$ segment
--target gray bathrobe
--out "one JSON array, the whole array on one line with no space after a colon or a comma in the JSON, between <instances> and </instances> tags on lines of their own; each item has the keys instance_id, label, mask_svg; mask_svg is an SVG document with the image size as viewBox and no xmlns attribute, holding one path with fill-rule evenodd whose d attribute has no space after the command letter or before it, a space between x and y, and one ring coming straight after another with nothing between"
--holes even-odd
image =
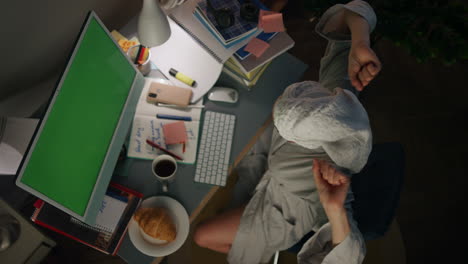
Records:
<instances>
[{"instance_id":1,"label":"gray bathrobe","mask_svg":"<svg viewBox=\"0 0 468 264\"><path fill-rule=\"evenodd\" d=\"M305 243L298 255L298 263L361 263L365 254L365 244L355 222L352 217L351 204L353 196L350 190L345 203L351 228L350 234L337 246L331 247L331 228L318 196L312 173L312 158L326 159L342 170L356 173L364 166L371 149L371 132L366 112L355 96L356 91L352 87L347 76L347 58L350 46L350 36L323 32L324 26L339 12L345 8L362 16L367 20L372 31L376 22L375 14L368 4L360 0L356 0L345 5L332 6L323 16L315 29L318 33L329 40L327 50L321 62L320 82L306 82L294 84L287 88L273 110L275 127L273 128L267 160L267 169L257 186L253 196L245 208L237 233L228 256L229 263L252 264L267 262L277 250L284 250L290 248L312 229L316 234Z\"/></svg>"}]
</instances>

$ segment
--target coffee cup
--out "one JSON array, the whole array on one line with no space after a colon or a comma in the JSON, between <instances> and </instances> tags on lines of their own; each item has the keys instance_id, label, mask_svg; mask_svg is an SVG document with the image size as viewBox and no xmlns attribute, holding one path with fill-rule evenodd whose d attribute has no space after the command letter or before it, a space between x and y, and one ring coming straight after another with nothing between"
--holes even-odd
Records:
<instances>
[{"instance_id":1,"label":"coffee cup","mask_svg":"<svg viewBox=\"0 0 468 264\"><path fill-rule=\"evenodd\" d=\"M176 161L172 156L163 154L165 155L160 155L155 158L152 163L152 172L161 183L162 185L163 192L168 192L168 186L169 182L173 180L175 177L177 169L177 165Z\"/></svg>"}]
</instances>

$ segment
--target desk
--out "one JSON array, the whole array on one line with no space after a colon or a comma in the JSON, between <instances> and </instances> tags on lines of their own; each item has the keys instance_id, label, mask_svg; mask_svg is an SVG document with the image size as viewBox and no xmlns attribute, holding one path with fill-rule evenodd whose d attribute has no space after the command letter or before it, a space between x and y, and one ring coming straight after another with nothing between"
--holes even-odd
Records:
<instances>
[{"instance_id":1,"label":"desk","mask_svg":"<svg viewBox=\"0 0 468 264\"><path fill-rule=\"evenodd\" d=\"M280 56L273 61L255 87L250 92L243 88L239 87L239 100L236 104L216 103L205 100L205 108L210 110L236 114L236 123L230 161L231 168L240 160L245 151L246 146L269 117L274 102L287 86L299 80L307 66L296 58L286 53ZM192 223L212 196L220 187L199 183L193 181L195 165L179 164L176 179L170 186L168 195L179 201L186 208ZM129 175L127 177L117 176L112 179L117 182L142 193L146 197L161 194L161 187L154 177L151 172L151 161L132 159L130 163ZM127 234L117 254L129 263L145 264L153 262L154 258L143 254L134 247ZM233 87L233 81L222 74L216 85Z\"/></svg>"}]
</instances>

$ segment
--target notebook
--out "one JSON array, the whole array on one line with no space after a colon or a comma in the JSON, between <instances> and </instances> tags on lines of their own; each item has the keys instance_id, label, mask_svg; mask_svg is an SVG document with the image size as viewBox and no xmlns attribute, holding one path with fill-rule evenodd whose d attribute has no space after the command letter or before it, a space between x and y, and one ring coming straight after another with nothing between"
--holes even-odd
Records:
<instances>
[{"instance_id":1,"label":"notebook","mask_svg":"<svg viewBox=\"0 0 468 264\"><path fill-rule=\"evenodd\" d=\"M177 160L177 162L191 164L195 163L198 143L200 121L202 108L188 108L166 107L159 106L147 102L146 98L151 82L169 82L159 79L147 78L147 80L137 106L130 134L127 152L127 157L152 160L159 154L164 154L163 152L147 144L146 141L148 139L183 158L182 161ZM175 144L167 145L164 139L163 125L172 123L181 122L176 120L162 119L156 117L157 114L173 115L180 116L186 116L191 117L192 121L184 121L187 136L187 140L184 152L184 144ZM202 100L199 100L195 105L202 106Z\"/></svg>"},{"instance_id":2,"label":"notebook","mask_svg":"<svg viewBox=\"0 0 468 264\"><path fill-rule=\"evenodd\" d=\"M221 28L219 27L213 14L207 11L207 4L206 0L198 2L194 12L194 16L226 47L229 47L237 43L247 37L252 35L257 30L257 23L254 23L246 21L240 17L240 4L238 1L224 0L210 0L215 9L227 8L231 10L234 17L234 24L227 28Z\"/></svg>"},{"instance_id":3,"label":"notebook","mask_svg":"<svg viewBox=\"0 0 468 264\"><path fill-rule=\"evenodd\" d=\"M36 209L31 217L32 221L39 225L49 229L89 246L104 253L114 255L116 254L121 244L126 233L128 224L139 205L143 196L139 193L117 184L111 183L108 188L99 214L96 220L96 225L91 226L46 203L39 199L35 204Z\"/></svg>"},{"instance_id":4,"label":"notebook","mask_svg":"<svg viewBox=\"0 0 468 264\"><path fill-rule=\"evenodd\" d=\"M113 233L126 207L126 203L122 201L107 195L105 195L100 209L94 226L90 226L82 222L77 219L72 217L71 220L73 223L81 225L86 225L86 227L91 228L95 230L104 231L109 233Z\"/></svg>"},{"instance_id":5,"label":"notebook","mask_svg":"<svg viewBox=\"0 0 468 264\"><path fill-rule=\"evenodd\" d=\"M261 31L257 29L248 32L248 34L247 34L235 39L233 39L229 42L226 42L219 33L216 32L208 23L199 12L195 12L194 15L196 19L200 21L200 22L215 38L222 45L226 48L231 48L229 47L237 46L237 44L246 40L248 40L257 35L260 34Z\"/></svg>"},{"instance_id":6,"label":"notebook","mask_svg":"<svg viewBox=\"0 0 468 264\"><path fill-rule=\"evenodd\" d=\"M272 60L281 54L285 52L294 46L294 40L285 32L279 32L276 36L269 41L270 47L261 56L257 58L254 56L249 56L243 60L236 58L233 60L245 74L246 74L254 70L268 62Z\"/></svg>"},{"instance_id":7,"label":"notebook","mask_svg":"<svg viewBox=\"0 0 468 264\"><path fill-rule=\"evenodd\" d=\"M193 14L198 3L205 0L190 0L192 1L187 1L183 4L175 8L168 11L169 17L183 29L220 64L224 63L230 56L240 48L246 45L250 39L250 37L245 39L234 45L227 48L219 42ZM256 30L254 34L251 37L258 35L262 31ZM221 67L219 69L221 72Z\"/></svg>"}]
</instances>

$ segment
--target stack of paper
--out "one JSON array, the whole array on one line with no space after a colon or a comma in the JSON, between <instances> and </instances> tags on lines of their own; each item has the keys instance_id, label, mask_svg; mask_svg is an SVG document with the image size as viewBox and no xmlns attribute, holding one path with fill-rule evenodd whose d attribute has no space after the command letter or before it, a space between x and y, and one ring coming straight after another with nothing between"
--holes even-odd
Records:
<instances>
[{"instance_id":1,"label":"stack of paper","mask_svg":"<svg viewBox=\"0 0 468 264\"><path fill-rule=\"evenodd\" d=\"M265 63L263 66L259 67L251 72L245 73L234 57L232 57L224 64L223 71L225 73L248 89L254 86L260 78L268 66L269 66L270 62Z\"/></svg>"},{"instance_id":2,"label":"stack of paper","mask_svg":"<svg viewBox=\"0 0 468 264\"><path fill-rule=\"evenodd\" d=\"M284 27L282 14L277 12L264 10L260 10L259 14L258 23L257 27L263 31L263 32L256 37L258 39L263 41L268 42L275 37L278 32L285 32L285 27ZM247 49L248 45L247 45L236 51L235 55L241 60L245 59L247 57L251 54Z\"/></svg>"},{"instance_id":3,"label":"stack of paper","mask_svg":"<svg viewBox=\"0 0 468 264\"><path fill-rule=\"evenodd\" d=\"M284 32L280 32L268 42L269 46L260 57L250 56L242 60L235 56L233 56L224 64L223 71L237 81L244 85L248 89L254 86L271 61L294 46L294 42L288 34Z\"/></svg>"}]
</instances>

